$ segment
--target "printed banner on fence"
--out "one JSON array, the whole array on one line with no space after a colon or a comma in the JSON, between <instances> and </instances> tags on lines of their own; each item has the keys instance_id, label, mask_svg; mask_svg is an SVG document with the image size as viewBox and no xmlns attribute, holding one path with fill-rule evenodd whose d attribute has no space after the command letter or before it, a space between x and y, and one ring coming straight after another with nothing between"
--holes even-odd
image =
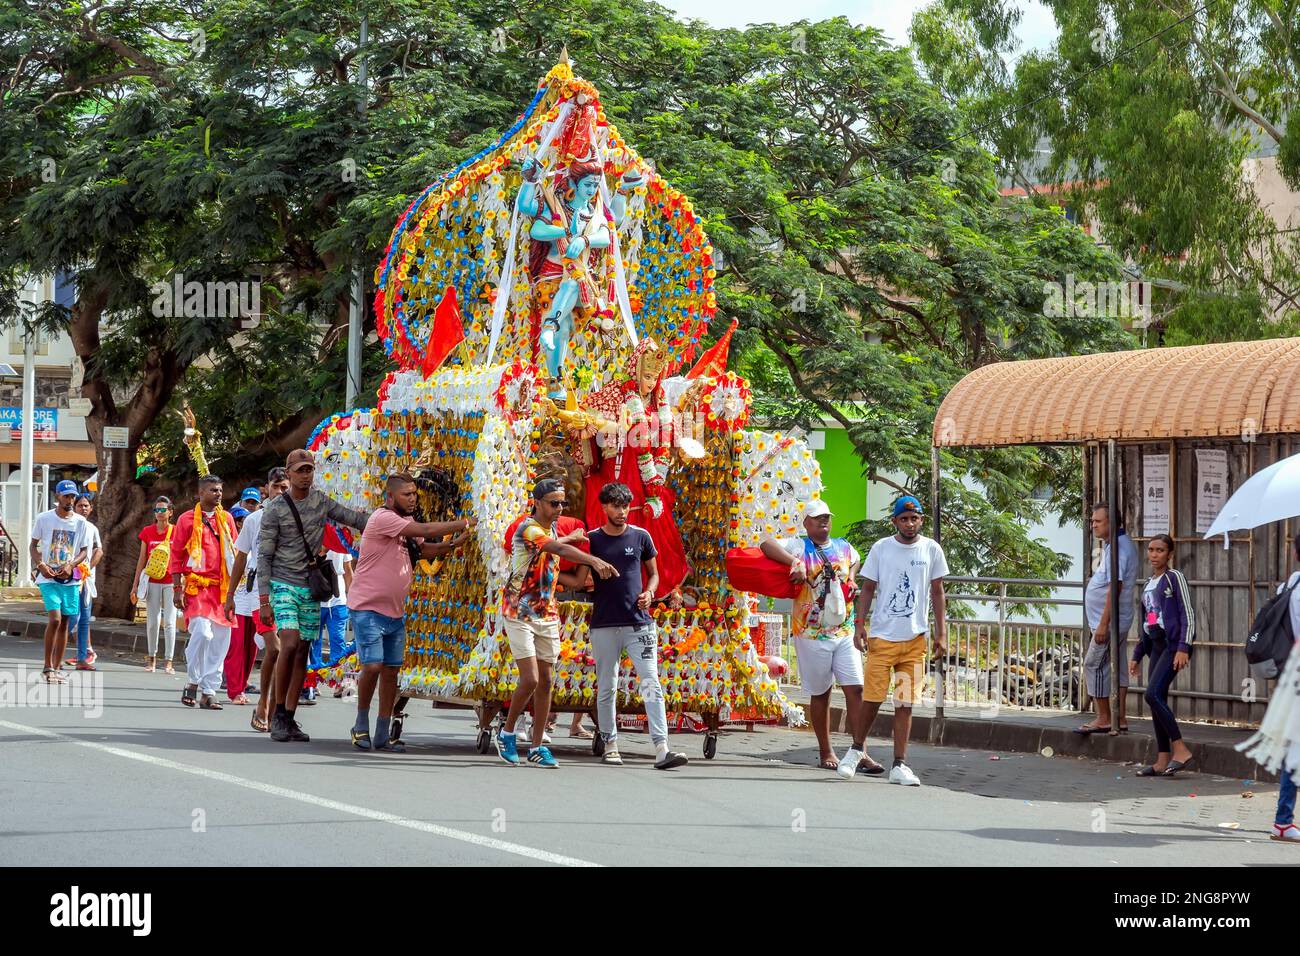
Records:
<instances>
[{"instance_id":1,"label":"printed banner on fence","mask_svg":"<svg viewBox=\"0 0 1300 956\"><path fill-rule=\"evenodd\" d=\"M1197 534L1204 534L1222 509L1228 496L1228 480L1227 451L1222 449L1197 449L1197 467L1196 530Z\"/></svg>"},{"instance_id":2,"label":"printed banner on fence","mask_svg":"<svg viewBox=\"0 0 1300 956\"><path fill-rule=\"evenodd\" d=\"M1169 454L1143 455L1143 512L1142 535L1149 538L1155 534L1170 534L1170 513Z\"/></svg>"}]
</instances>

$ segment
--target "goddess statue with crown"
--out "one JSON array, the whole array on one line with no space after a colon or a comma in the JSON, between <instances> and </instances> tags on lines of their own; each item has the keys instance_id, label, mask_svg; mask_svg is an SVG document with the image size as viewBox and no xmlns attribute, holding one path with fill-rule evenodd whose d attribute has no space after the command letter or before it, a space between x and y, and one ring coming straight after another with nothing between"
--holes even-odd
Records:
<instances>
[{"instance_id":1,"label":"goddess statue with crown","mask_svg":"<svg viewBox=\"0 0 1300 956\"><path fill-rule=\"evenodd\" d=\"M531 221L528 267L539 325L537 335L551 384L550 397L562 401L568 392L563 381L564 362L576 319L594 322L607 336L614 332L614 275L608 257L613 232L624 224L627 196L645 181L635 168L627 170L607 208L601 192L606 167L596 154L591 104L582 104L557 152L569 160L568 165L548 174L535 157L523 161L523 181L515 203L520 214Z\"/></svg>"}]
</instances>

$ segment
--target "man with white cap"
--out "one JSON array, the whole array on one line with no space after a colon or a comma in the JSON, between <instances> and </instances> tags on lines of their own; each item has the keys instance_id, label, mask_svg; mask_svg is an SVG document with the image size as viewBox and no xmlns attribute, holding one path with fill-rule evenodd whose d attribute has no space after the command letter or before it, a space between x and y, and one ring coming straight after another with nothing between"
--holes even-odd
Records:
<instances>
[{"instance_id":1,"label":"man with white cap","mask_svg":"<svg viewBox=\"0 0 1300 956\"><path fill-rule=\"evenodd\" d=\"M804 536L781 539L766 538L760 545L764 555L789 567L791 581L802 585L794 600L792 627L801 682L811 695L811 722L819 745L819 767L835 770L838 765L829 734L829 705L833 687L838 682L845 697L849 726L855 726L861 705L864 679L861 655L854 647L855 617L854 610L855 580L861 556L846 539L830 537L832 513L825 502L816 498L806 505L803 518ZM860 770L877 775L885 769L864 756Z\"/></svg>"}]
</instances>

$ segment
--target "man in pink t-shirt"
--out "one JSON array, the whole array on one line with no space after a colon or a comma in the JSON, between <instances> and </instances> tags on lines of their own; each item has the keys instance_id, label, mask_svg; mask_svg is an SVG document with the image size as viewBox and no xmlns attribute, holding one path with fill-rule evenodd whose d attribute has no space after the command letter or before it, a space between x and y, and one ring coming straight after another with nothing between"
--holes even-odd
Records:
<instances>
[{"instance_id":1,"label":"man in pink t-shirt","mask_svg":"<svg viewBox=\"0 0 1300 956\"><path fill-rule=\"evenodd\" d=\"M386 480L384 505L369 517L360 541L360 551L347 601L362 670L358 684L358 712L350 737L358 749L404 753L404 744L389 739L389 729L397 692L397 673L403 661L405 638L404 607L413 576L412 556L427 560L446 554L461 546L468 538L477 521L473 518L444 522L419 522L413 519L418 499L415 481L406 475L392 475ZM379 711L373 743L369 731L369 708L377 684L379 688Z\"/></svg>"}]
</instances>

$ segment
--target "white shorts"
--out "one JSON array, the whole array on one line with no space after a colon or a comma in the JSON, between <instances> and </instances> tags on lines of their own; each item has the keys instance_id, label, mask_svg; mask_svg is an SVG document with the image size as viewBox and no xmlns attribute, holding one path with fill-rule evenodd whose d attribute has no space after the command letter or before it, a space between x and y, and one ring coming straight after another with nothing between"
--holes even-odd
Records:
<instances>
[{"instance_id":1,"label":"white shorts","mask_svg":"<svg viewBox=\"0 0 1300 956\"><path fill-rule=\"evenodd\" d=\"M803 687L812 697L827 693L834 685L862 687L864 683L862 655L853 645L853 637L847 636L840 638L814 639L796 637L795 642L800 681Z\"/></svg>"},{"instance_id":2,"label":"white shorts","mask_svg":"<svg viewBox=\"0 0 1300 956\"><path fill-rule=\"evenodd\" d=\"M559 630L560 622L558 617L552 619L530 620L505 618L504 628L513 657L517 661L535 657L542 662L553 664L557 659L560 642Z\"/></svg>"}]
</instances>

